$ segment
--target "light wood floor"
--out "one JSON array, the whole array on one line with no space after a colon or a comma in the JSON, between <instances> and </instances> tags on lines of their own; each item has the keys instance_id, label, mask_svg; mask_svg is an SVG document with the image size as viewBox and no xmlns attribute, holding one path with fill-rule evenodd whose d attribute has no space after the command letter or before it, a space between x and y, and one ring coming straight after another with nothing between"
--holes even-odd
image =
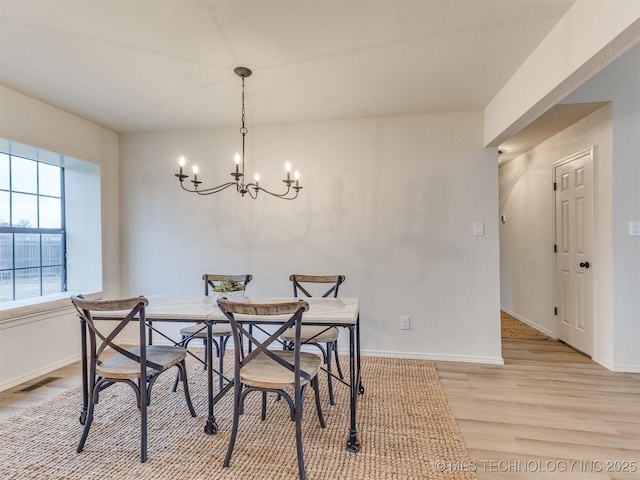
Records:
<instances>
[{"instance_id":1,"label":"light wood floor","mask_svg":"<svg viewBox=\"0 0 640 480\"><path fill-rule=\"evenodd\" d=\"M19 412L24 409L61 393L73 386L81 384L81 368L80 361L72 364L25 383L4 391L0 392L0 420Z\"/></svg>"},{"instance_id":2,"label":"light wood floor","mask_svg":"<svg viewBox=\"0 0 640 480\"><path fill-rule=\"evenodd\" d=\"M554 479L640 479L640 375L610 372L562 343L552 340L526 340L502 339L504 366L437 362L437 368L450 405L474 463L469 467L476 470L479 480Z\"/></svg>"},{"instance_id":3,"label":"light wood floor","mask_svg":"<svg viewBox=\"0 0 640 480\"><path fill-rule=\"evenodd\" d=\"M625 479L640 479L640 375L610 372L563 344L552 340L525 340L503 339L504 366L495 366L437 361L437 368L451 408L456 418L472 460L471 464L442 465L446 472L464 468L475 471L480 480ZM37 384L42 378L0 393L0 418L4 418L80 382L80 367L77 363L46 375L57 379L29 391L22 391ZM636 472L619 472L625 468Z\"/></svg>"}]
</instances>

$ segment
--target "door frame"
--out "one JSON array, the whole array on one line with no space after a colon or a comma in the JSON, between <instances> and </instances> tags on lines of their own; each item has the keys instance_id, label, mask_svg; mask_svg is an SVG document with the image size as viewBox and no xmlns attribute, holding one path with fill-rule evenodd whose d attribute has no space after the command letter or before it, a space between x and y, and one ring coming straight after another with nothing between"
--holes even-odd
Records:
<instances>
[{"instance_id":1,"label":"door frame","mask_svg":"<svg viewBox=\"0 0 640 480\"><path fill-rule=\"evenodd\" d=\"M597 335L599 323L596 313L598 311L598 300L597 291L599 259L597 245L598 218L597 211L597 185L598 171L597 166L596 145L585 148L552 163L551 168L552 185L556 180L556 169L562 165L589 154L591 162L592 202L592 224L593 228L591 234L593 266L591 268L592 283L591 288L591 294L592 300L591 304L592 330L592 352L589 356L592 358L597 356L599 349L599 336ZM553 297L554 305L557 307L559 303L558 266L558 257L557 252L554 252L553 259L553 277L552 281L553 289ZM552 211L553 233L552 245L557 245L557 225L556 190L552 189ZM553 330L554 337L558 340L558 323L559 319L558 314L554 315ZM570 344L566 344L573 348Z\"/></svg>"}]
</instances>

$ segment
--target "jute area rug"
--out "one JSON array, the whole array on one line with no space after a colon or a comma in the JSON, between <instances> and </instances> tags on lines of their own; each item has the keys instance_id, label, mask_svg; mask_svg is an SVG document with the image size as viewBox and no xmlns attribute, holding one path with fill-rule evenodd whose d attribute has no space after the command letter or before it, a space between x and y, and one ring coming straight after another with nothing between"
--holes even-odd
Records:
<instances>
[{"instance_id":1,"label":"jute area rug","mask_svg":"<svg viewBox=\"0 0 640 480\"><path fill-rule=\"evenodd\" d=\"M298 475L293 422L289 421L287 404L270 396L266 421L260 421L260 395L256 394L247 398L245 414L241 418L237 442L229 469L222 467L231 429L231 396L227 395L216 407L215 412L220 429L217 435L207 436L203 432L207 409L205 371L193 360L189 364L189 383L197 418L189 416L181 386L175 394L169 391L174 378L172 373L162 375L154 387L148 425L149 459L144 464L139 461L139 416L133 390L125 385L115 385L102 392L84 452L74 452L83 429L78 420L81 403L81 387L75 387L54 398L0 422L0 479L126 479L147 480L170 479L182 480L205 479L297 479ZM358 426L361 451L355 455L345 450L350 418L348 388L334 382L336 406L329 406L325 377L321 378L323 411L328 425L322 430L318 423L311 390L306 396L303 425L304 452L308 479L475 479L476 475L447 466L469 464L469 456L454 418L448 405L434 365L425 361L372 358L363 358L363 382L366 392L359 397ZM347 358L342 357L343 366L348 366Z\"/></svg>"},{"instance_id":2,"label":"jute area rug","mask_svg":"<svg viewBox=\"0 0 640 480\"><path fill-rule=\"evenodd\" d=\"M501 338L519 339L542 340L548 340L549 338L544 334L504 312L501 312Z\"/></svg>"}]
</instances>

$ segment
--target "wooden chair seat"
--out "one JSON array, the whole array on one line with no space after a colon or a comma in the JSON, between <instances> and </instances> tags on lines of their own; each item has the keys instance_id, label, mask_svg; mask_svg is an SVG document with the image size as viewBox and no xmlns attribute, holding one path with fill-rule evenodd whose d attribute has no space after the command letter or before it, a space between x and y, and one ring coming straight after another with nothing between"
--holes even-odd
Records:
<instances>
[{"instance_id":1,"label":"wooden chair seat","mask_svg":"<svg viewBox=\"0 0 640 480\"><path fill-rule=\"evenodd\" d=\"M206 339L207 333L207 329L205 325L201 324L195 324L190 326L182 328L180 331L180 335L183 337L202 338ZM221 323L217 323L212 326L212 334L214 337L223 336L232 336L232 330L229 324Z\"/></svg>"},{"instance_id":2,"label":"wooden chair seat","mask_svg":"<svg viewBox=\"0 0 640 480\"><path fill-rule=\"evenodd\" d=\"M300 340L304 343L308 342L319 343L337 341L339 333L338 329L335 327L328 328L325 326L310 326L306 325L301 327ZM295 340L295 332L293 328L289 328L283 333L281 337L284 340L291 342Z\"/></svg>"},{"instance_id":3,"label":"wooden chair seat","mask_svg":"<svg viewBox=\"0 0 640 480\"><path fill-rule=\"evenodd\" d=\"M271 389L276 389L293 388L295 385L295 373L281 365L264 353L260 353L249 363L241 369L240 374L241 382L248 386ZM323 362L322 358L318 355L301 351L300 356L300 370L305 372L312 378L317 375ZM279 352L278 356L289 362L293 365L294 361L294 351L287 351L285 352ZM309 382L303 378L300 381L302 386Z\"/></svg>"},{"instance_id":4,"label":"wooden chair seat","mask_svg":"<svg viewBox=\"0 0 640 480\"><path fill-rule=\"evenodd\" d=\"M125 356L120 353L106 359L96 366L96 372L99 376L116 379L136 379L140 377L140 363ZM163 367L163 371L176 365L186 358L186 349L170 346L152 345L146 347L146 357L148 362L152 362ZM140 355L140 348L136 347L127 350L136 355ZM147 367L147 375L157 374L157 370Z\"/></svg>"}]
</instances>

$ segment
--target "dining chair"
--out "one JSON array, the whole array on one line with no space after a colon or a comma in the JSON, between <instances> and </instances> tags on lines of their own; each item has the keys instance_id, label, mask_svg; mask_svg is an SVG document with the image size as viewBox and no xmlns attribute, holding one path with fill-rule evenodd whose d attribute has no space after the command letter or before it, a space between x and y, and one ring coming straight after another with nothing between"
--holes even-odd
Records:
<instances>
[{"instance_id":1,"label":"dining chair","mask_svg":"<svg viewBox=\"0 0 640 480\"><path fill-rule=\"evenodd\" d=\"M310 344L319 348L323 356L323 361L326 367L330 405L335 405L332 380L332 352L335 357L335 361L340 380L344 378L339 361L337 341L339 332L336 327L314 326L304 325L299 339L305 344ZM305 275L293 274L288 278L292 283L294 297L298 297L298 291L308 297L312 297L315 292L311 292L313 284L322 285L321 297L337 297L340 287L347 277L343 275ZM283 333L281 339L287 348L291 349L294 344L294 331L290 329ZM324 291L327 285L331 285L329 289Z\"/></svg>"},{"instance_id":2,"label":"dining chair","mask_svg":"<svg viewBox=\"0 0 640 480\"><path fill-rule=\"evenodd\" d=\"M219 298L217 302L220 309L228 319L233 331L234 357L235 368L234 375L233 424L228 448L223 464L224 468L229 466L238 433L239 416L243 413L245 399L248 394L255 391L262 392L262 420L265 420L265 397L267 392L275 392L289 403L291 420L295 420L296 444L300 479L305 480L305 473L302 438L302 412L305 393L310 383L314 391L316 410L321 428L326 428L321 408L317 375L323 362L319 355L300 351L300 336L303 313L309 309L308 303L302 300L267 303L236 302L225 298ZM264 340L253 336L247 325L261 321L255 317L263 317L288 314L289 318L279 325L274 333ZM280 335L289 328L294 328L294 350L268 349L270 345L277 342ZM247 345L253 345L251 350L245 347L243 338L247 340ZM237 318L236 315L247 315L254 318Z\"/></svg>"},{"instance_id":3,"label":"dining chair","mask_svg":"<svg viewBox=\"0 0 640 480\"><path fill-rule=\"evenodd\" d=\"M80 318L88 330L89 348L88 409L83 432L76 451L80 453L84 448L93 419L95 405L99 402L99 392L116 382L126 383L131 386L135 392L141 420L141 443L140 458L142 463L147 460L147 408L150 404L152 388L158 376L175 366L182 381L186 403L192 417L196 416L189 393L185 360L186 356L186 349L178 346L156 345L147 345L145 317L145 308L148 304L148 298L139 297L115 300L88 300L81 296L72 296L71 300ZM138 325L138 346L126 349L115 342L117 335L131 322L137 319ZM99 317L99 311L123 311L121 320L114 321L94 322L94 316Z\"/></svg>"},{"instance_id":4,"label":"dining chair","mask_svg":"<svg viewBox=\"0 0 640 480\"><path fill-rule=\"evenodd\" d=\"M216 349L216 355L219 360L219 387L221 391L224 383L223 371L224 363L224 354L227 343L232 334L231 326L225 323L212 324L212 343ZM251 274L235 275L204 274L202 278L204 282L204 293L207 298L211 291L215 292L216 286L223 282L228 283L232 282L241 284L246 289L247 284L254 278ZM181 337L180 346L187 348L189 342L195 338L202 339L205 349L203 363L206 370L207 348L207 328L205 324L199 323L181 329L180 332ZM179 381L178 375L176 377L172 391L175 392ZM215 299L212 299L212 303L215 303Z\"/></svg>"}]
</instances>

